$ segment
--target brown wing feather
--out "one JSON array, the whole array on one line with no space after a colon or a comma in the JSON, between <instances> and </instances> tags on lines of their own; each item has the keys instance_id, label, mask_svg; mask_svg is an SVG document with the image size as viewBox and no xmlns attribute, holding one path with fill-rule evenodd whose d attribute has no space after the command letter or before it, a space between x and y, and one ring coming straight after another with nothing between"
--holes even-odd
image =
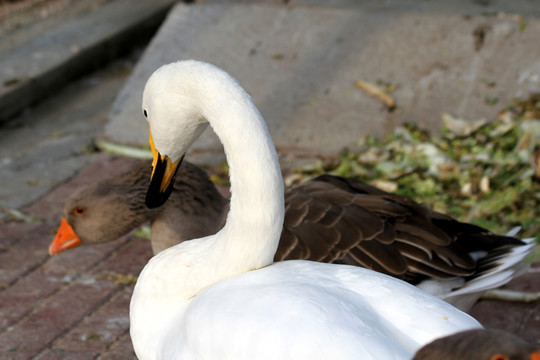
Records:
<instances>
[{"instance_id":1,"label":"brown wing feather","mask_svg":"<svg viewBox=\"0 0 540 360\"><path fill-rule=\"evenodd\" d=\"M372 260L370 264L372 267L377 264L386 271L383 272L396 276L404 274L408 268L406 259L399 251L397 247L385 245L375 240L361 241L356 248L369 256Z\"/></svg>"},{"instance_id":2,"label":"brown wing feather","mask_svg":"<svg viewBox=\"0 0 540 360\"><path fill-rule=\"evenodd\" d=\"M362 266L395 276L415 283L427 277L446 278L473 275L478 263L468 254L478 246L485 251L490 245L494 248L506 243L510 245L523 244L520 240L496 236L477 226L461 223L445 215L434 212L406 197L388 193L360 181L333 176L324 175L286 191L286 213L282 238L275 260L299 258L319 261L336 262ZM471 239L475 239L477 245L467 243Z\"/></svg>"},{"instance_id":3,"label":"brown wing feather","mask_svg":"<svg viewBox=\"0 0 540 360\"><path fill-rule=\"evenodd\" d=\"M409 244L403 243L397 243L396 246L400 251L401 254L408 259L414 260L417 262L422 263L431 269L435 270L434 274L440 272L450 274L453 276L467 276L472 274L473 270L471 269L464 269L460 267L450 264L441 258L435 253L431 256L427 255L426 252L416 247Z\"/></svg>"},{"instance_id":4,"label":"brown wing feather","mask_svg":"<svg viewBox=\"0 0 540 360\"><path fill-rule=\"evenodd\" d=\"M384 228L382 232L378 234L375 238L378 241L386 245L390 245L393 244L396 239L397 233L395 228L391 222L387 220L384 224Z\"/></svg>"},{"instance_id":5,"label":"brown wing feather","mask_svg":"<svg viewBox=\"0 0 540 360\"><path fill-rule=\"evenodd\" d=\"M415 237L422 239L431 244L439 246L444 246L448 245L452 242L452 238L441 230L428 222L422 222L412 216L406 219L406 222L398 222L394 225L397 231L407 233ZM423 219L428 221L430 219Z\"/></svg>"},{"instance_id":6,"label":"brown wing feather","mask_svg":"<svg viewBox=\"0 0 540 360\"><path fill-rule=\"evenodd\" d=\"M308 204L311 199L306 194L299 192L295 193L286 194L285 201L285 211L287 215L284 220L285 227L286 226L294 227L300 225L309 210L309 206Z\"/></svg>"},{"instance_id":7,"label":"brown wing feather","mask_svg":"<svg viewBox=\"0 0 540 360\"><path fill-rule=\"evenodd\" d=\"M334 252L333 250L336 244L340 239L340 235L335 228L322 225L315 223L304 223L293 229L294 233L298 238L299 243L305 244L305 247L309 247L310 253L308 259L316 261L321 261L330 255L331 258Z\"/></svg>"},{"instance_id":8,"label":"brown wing feather","mask_svg":"<svg viewBox=\"0 0 540 360\"><path fill-rule=\"evenodd\" d=\"M282 261L288 259L307 259L310 254L309 248L306 248L304 243L300 243L295 233L290 231L285 227L282 232L279 244L278 249L274 257L274 261Z\"/></svg>"}]
</instances>

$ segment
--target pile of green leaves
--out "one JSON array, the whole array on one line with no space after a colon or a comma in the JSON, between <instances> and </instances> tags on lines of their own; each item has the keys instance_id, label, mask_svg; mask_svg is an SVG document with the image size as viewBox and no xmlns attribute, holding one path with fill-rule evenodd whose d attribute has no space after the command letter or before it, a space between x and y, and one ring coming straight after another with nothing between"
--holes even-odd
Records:
<instances>
[{"instance_id":1,"label":"pile of green leaves","mask_svg":"<svg viewBox=\"0 0 540 360\"><path fill-rule=\"evenodd\" d=\"M496 122L471 121L455 118L447 114L443 115L443 127L439 134L432 134L409 123L397 128L382 141L368 135L359 140L359 150L343 152L337 160L318 161L312 165L292 170L286 180L288 184L308 179L324 173L356 178L375 185L387 191L394 192L410 197L438 211L468 222L477 224L497 233L504 233L518 225L524 229L519 236L536 236L540 231L540 185L535 178L535 169L532 159L540 139L540 96L533 96L526 101L516 102L500 113Z\"/></svg>"}]
</instances>

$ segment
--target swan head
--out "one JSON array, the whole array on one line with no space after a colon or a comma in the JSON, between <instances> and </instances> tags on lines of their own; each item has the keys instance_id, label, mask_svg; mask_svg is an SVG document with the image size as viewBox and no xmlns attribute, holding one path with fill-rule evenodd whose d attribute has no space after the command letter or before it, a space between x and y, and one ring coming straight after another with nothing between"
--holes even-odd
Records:
<instances>
[{"instance_id":1,"label":"swan head","mask_svg":"<svg viewBox=\"0 0 540 360\"><path fill-rule=\"evenodd\" d=\"M172 190L176 173L186 152L193 143L207 127L208 123L201 111L201 91L196 84L201 66L211 65L193 61L185 61L165 65L156 70L147 81L143 94L142 109L149 126L149 141L153 156L153 168L150 185L146 197L146 205L150 208L160 207L167 200Z\"/></svg>"}]
</instances>

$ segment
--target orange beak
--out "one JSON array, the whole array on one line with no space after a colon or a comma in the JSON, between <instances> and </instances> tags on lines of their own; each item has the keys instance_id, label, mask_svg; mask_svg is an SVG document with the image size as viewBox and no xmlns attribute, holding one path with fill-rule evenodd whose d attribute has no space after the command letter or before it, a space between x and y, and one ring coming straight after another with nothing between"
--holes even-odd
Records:
<instances>
[{"instance_id":1,"label":"orange beak","mask_svg":"<svg viewBox=\"0 0 540 360\"><path fill-rule=\"evenodd\" d=\"M56 235L49 247L49 255L56 255L68 249L78 246L81 242L80 238L76 235L72 227L70 226L65 218L61 218L61 224L57 231Z\"/></svg>"},{"instance_id":2,"label":"orange beak","mask_svg":"<svg viewBox=\"0 0 540 360\"><path fill-rule=\"evenodd\" d=\"M533 360L540 360L540 351L536 351L530 354L530 359Z\"/></svg>"}]
</instances>

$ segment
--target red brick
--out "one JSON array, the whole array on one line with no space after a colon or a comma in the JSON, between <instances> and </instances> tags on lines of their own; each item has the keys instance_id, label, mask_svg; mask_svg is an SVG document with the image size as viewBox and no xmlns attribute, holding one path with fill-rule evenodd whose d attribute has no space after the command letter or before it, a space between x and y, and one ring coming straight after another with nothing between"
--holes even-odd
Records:
<instances>
[{"instance_id":1,"label":"red brick","mask_svg":"<svg viewBox=\"0 0 540 360\"><path fill-rule=\"evenodd\" d=\"M129 306L133 285L119 290L110 300L84 319L82 322L53 344L52 349L74 350L95 351L102 351L108 348L129 331Z\"/></svg>"},{"instance_id":2,"label":"red brick","mask_svg":"<svg viewBox=\"0 0 540 360\"><path fill-rule=\"evenodd\" d=\"M96 267L95 271L109 272L118 273L126 275L138 275L152 256L150 241L144 238L139 238L134 236L134 237L108 259Z\"/></svg>"},{"instance_id":3,"label":"red brick","mask_svg":"<svg viewBox=\"0 0 540 360\"><path fill-rule=\"evenodd\" d=\"M13 360L27 360L31 357L30 356L27 352L23 351L21 352L17 350L19 349L14 348L10 348L5 350L0 350L0 355L2 359Z\"/></svg>"},{"instance_id":4,"label":"red brick","mask_svg":"<svg viewBox=\"0 0 540 360\"><path fill-rule=\"evenodd\" d=\"M48 349L33 359L38 360L93 360L97 358L100 354L99 352L94 352L82 351L70 350L54 349L52 350Z\"/></svg>"},{"instance_id":5,"label":"red brick","mask_svg":"<svg viewBox=\"0 0 540 360\"><path fill-rule=\"evenodd\" d=\"M0 331L4 331L6 327L11 325L20 319L28 313L42 301L56 292L65 284L61 279L53 277L41 271L35 271L23 278L14 285L0 293L0 303L2 306L0 309L1 314L0 321Z\"/></svg>"},{"instance_id":6,"label":"red brick","mask_svg":"<svg viewBox=\"0 0 540 360\"><path fill-rule=\"evenodd\" d=\"M86 284L75 284L55 294L21 321L13 325L5 332L0 335L0 353L16 350L17 355L34 356L41 352L54 340L107 300L109 296L117 290L119 286L109 281L104 280Z\"/></svg>"},{"instance_id":7,"label":"red brick","mask_svg":"<svg viewBox=\"0 0 540 360\"><path fill-rule=\"evenodd\" d=\"M496 328L508 331L512 333L517 333L524 319L524 317L530 307L528 304L515 303L511 303L500 301L495 301L490 300L486 301L480 301L474 306L470 314L474 317L486 327Z\"/></svg>"},{"instance_id":8,"label":"red brick","mask_svg":"<svg viewBox=\"0 0 540 360\"><path fill-rule=\"evenodd\" d=\"M137 360L136 356L133 349L132 343L128 332L114 344L110 349L103 353L99 360Z\"/></svg>"},{"instance_id":9,"label":"red brick","mask_svg":"<svg viewBox=\"0 0 540 360\"><path fill-rule=\"evenodd\" d=\"M540 291L540 263L536 263L531 265L527 272L510 282L505 288L512 289L517 291L534 292Z\"/></svg>"},{"instance_id":10,"label":"red brick","mask_svg":"<svg viewBox=\"0 0 540 360\"><path fill-rule=\"evenodd\" d=\"M43 266L47 272L57 274L81 274L98 265L116 252L123 248L129 237L126 236L112 242L101 244L78 247L67 251L53 257L49 257L48 261Z\"/></svg>"},{"instance_id":11,"label":"red brick","mask_svg":"<svg viewBox=\"0 0 540 360\"><path fill-rule=\"evenodd\" d=\"M0 263L2 266L0 273L0 287L5 288L11 284L22 275L44 262L48 257L47 253L48 241L48 236L51 229L45 224L36 223L31 226L25 226L19 229L23 231L19 236L12 235L18 239L10 247L5 249L0 255Z\"/></svg>"},{"instance_id":12,"label":"red brick","mask_svg":"<svg viewBox=\"0 0 540 360\"><path fill-rule=\"evenodd\" d=\"M106 256L123 245L128 240L124 239L101 246L91 246L79 249L74 249L55 257L50 257L43 248L30 240L26 240L13 247L9 253L11 257L4 254L6 258L2 264L7 268L2 271L2 279L9 280L14 283L9 287L0 292L0 300L3 315L0 319L0 330L14 323L40 301L46 298L62 287L80 277L80 274L89 273L92 267L104 261ZM35 266L39 264L36 259L46 259L45 263L22 278L18 281L14 282L20 276L26 272L31 265ZM25 263L24 256L25 252L29 254L30 261ZM33 246L22 247L27 243L33 243ZM41 254L37 258L31 254ZM31 249L37 245L37 249ZM101 249L107 251L97 251Z\"/></svg>"},{"instance_id":13,"label":"red brick","mask_svg":"<svg viewBox=\"0 0 540 360\"><path fill-rule=\"evenodd\" d=\"M540 344L540 304L536 303L532 309L529 309L523 322L520 328L517 333L520 336L535 344Z\"/></svg>"},{"instance_id":14,"label":"red brick","mask_svg":"<svg viewBox=\"0 0 540 360\"><path fill-rule=\"evenodd\" d=\"M5 223L0 223L0 252L3 252L9 249L10 246L19 241L24 234L31 233L36 227L40 226L40 222L18 222L12 221Z\"/></svg>"}]
</instances>

